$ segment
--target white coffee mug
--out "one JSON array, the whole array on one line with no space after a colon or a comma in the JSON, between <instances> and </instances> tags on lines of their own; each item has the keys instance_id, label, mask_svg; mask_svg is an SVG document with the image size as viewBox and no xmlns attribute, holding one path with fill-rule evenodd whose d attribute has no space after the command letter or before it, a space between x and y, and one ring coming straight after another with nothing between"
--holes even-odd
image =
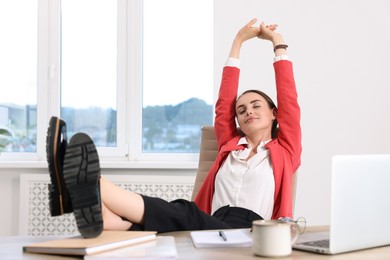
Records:
<instances>
[{"instance_id":1,"label":"white coffee mug","mask_svg":"<svg viewBox=\"0 0 390 260\"><path fill-rule=\"evenodd\" d=\"M286 223L274 221L257 220L253 222L252 229L252 234L253 240L252 251L255 255L269 257L281 257L290 255L292 251L292 246L298 238L299 234L297 224L293 222Z\"/></svg>"}]
</instances>

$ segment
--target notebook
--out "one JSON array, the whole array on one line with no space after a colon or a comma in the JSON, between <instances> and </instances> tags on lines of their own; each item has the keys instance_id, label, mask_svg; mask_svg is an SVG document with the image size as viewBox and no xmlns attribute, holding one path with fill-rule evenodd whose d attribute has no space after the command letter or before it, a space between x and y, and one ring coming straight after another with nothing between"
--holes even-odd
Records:
<instances>
[{"instance_id":1,"label":"notebook","mask_svg":"<svg viewBox=\"0 0 390 260\"><path fill-rule=\"evenodd\" d=\"M156 239L146 242L135 245L130 246L103 252L98 254L86 255L84 256L84 260L121 260L127 259L154 259L152 260L163 259L165 260L170 259L177 259L178 257L175 241L175 238L172 236L157 236Z\"/></svg>"},{"instance_id":2,"label":"notebook","mask_svg":"<svg viewBox=\"0 0 390 260\"><path fill-rule=\"evenodd\" d=\"M231 229L227 230L218 230L196 231L192 231L190 234L195 247L197 248L214 247L251 247L252 243L252 237L249 229Z\"/></svg>"},{"instance_id":3,"label":"notebook","mask_svg":"<svg viewBox=\"0 0 390 260\"><path fill-rule=\"evenodd\" d=\"M335 254L381 246L390 244L390 204L387 199L390 198L390 154L388 155L340 155L332 157L331 188L331 206L330 229L329 233L325 234L323 232L318 234L312 233L302 234L293 247L295 249L327 254Z\"/></svg>"},{"instance_id":4,"label":"notebook","mask_svg":"<svg viewBox=\"0 0 390 260\"><path fill-rule=\"evenodd\" d=\"M69 237L67 238L36 243L23 246L23 252L48 254L67 255L80 255L80 256L98 253L123 247L141 243L153 240L156 238L156 232L152 231L103 231L97 238L82 238L81 236Z\"/></svg>"}]
</instances>

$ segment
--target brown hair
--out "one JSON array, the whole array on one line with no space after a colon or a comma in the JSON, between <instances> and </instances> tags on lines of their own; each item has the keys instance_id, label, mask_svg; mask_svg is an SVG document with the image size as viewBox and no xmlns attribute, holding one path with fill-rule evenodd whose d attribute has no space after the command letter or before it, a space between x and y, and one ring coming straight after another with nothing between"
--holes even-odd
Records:
<instances>
[{"instance_id":1,"label":"brown hair","mask_svg":"<svg viewBox=\"0 0 390 260\"><path fill-rule=\"evenodd\" d=\"M259 90L253 89L249 90L247 90L243 92L240 96L237 97L237 100L242 96L248 93L255 93L263 97L266 101L270 109L274 109L277 113L277 108L275 104L269 96L263 92ZM273 122L271 132L271 136L272 138L276 138L279 130L278 125L277 119L275 117L275 119Z\"/></svg>"}]
</instances>

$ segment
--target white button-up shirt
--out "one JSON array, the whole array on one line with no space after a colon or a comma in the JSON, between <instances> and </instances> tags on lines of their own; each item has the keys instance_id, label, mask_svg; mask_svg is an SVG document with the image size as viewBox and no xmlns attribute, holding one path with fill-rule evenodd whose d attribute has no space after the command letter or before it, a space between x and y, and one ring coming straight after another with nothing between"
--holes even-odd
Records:
<instances>
[{"instance_id":1,"label":"white button-up shirt","mask_svg":"<svg viewBox=\"0 0 390 260\"><path fill-rule=\"evenodd\" d=\"M272 166L268 151L265 147L266 142L262 142L257 148L257 153L248 160L247 159L252 149L247 141L246 137L242 137L238 144L243 144L248 146L243 150L231 151L222 165L217 174L215 182L215 190L212 202L212 213L222 207L227 205L249 209L255 212L267 220L272 218L274 202L274 195L275 185Z\"/></svg>"}]
</instances>

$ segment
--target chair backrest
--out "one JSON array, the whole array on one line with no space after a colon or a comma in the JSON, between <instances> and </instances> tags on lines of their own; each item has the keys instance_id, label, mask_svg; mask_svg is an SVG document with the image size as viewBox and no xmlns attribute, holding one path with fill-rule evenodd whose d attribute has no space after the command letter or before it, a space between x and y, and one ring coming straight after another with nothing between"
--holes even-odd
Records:
<instances>
[{"instance_id":1,"label":"chair backrest","mask_svg":"<svg viewBox=\"0 0 390 260\"><path fill-rule=\"evenodd\" d=\"M201 128L202 133L201 134L201 142L200 147L198 168L193 191L191 199L194 200L201 186L218 154L218 146L214 129L214 126L206 125ZM296 171L293 176L293 211L294 209L296 193L297 179L298 174Z\"/></svg>"},{"instance_id":2,"label":"chair backrest","mask_svg":"<svg viewBox=\"0 0 390 260\"><path fill-rule=\"evenodd\" d=\"M191 199L194 200L201 186L209 171L217 156L218 152L218 146L215 133L213 126L206 125L201 127L201 140L199 156L199 160L196 178L195 180L194 187Z\"/></svg>"}]
</instances>

